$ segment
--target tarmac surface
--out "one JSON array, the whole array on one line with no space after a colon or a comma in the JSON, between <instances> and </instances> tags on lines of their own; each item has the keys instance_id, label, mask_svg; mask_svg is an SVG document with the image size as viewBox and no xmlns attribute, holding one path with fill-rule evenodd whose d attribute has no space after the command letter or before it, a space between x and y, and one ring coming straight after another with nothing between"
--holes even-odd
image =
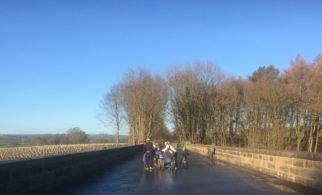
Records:
<instances>
[{"instance_id":1,"label":"tarmac surface","mask_svg":"<svg viewBox=\"0 0 322 195\"><path fill-rule=\"evenodd\" d=\"M277 179L277 178L259 174L255 172L230 166L217 161L212 162L208 159L200 155L192 153L188 158L189 166L187 169L179 168L175 173L167 169L161 171L157 169L150 172L143 170L142 156L137 156L127 161L121 163L109 169L102 173L90 177L51 192L51 194L68 195L93 195L138 194L151 194L155 195L164 194L168 195L175 194L191 195L214 194L252 194L256 195L287 194L317 194L319 193L311 189Z\"/></svg>"}]
</instances>

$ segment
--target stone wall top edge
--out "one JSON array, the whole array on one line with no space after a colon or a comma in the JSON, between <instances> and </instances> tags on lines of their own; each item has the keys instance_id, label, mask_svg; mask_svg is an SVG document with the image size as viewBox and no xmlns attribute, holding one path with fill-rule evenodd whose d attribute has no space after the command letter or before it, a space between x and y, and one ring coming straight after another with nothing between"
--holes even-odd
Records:
<instances>
[{"instance_id":1,"label":"stone wall top edge","mask_svg":"<svg viewBox=\"0 0 322 195\"><path fill-rule=\"evenodd\" d=\"M56 155L44 156L32 158L25 159L9 160L0 161L0 165L10 164L23 163L27 161L33 161L46 160L50 160L54 158L66 158L73 156L77 156L89 154L97 154L111 151L121 149L123 149L135 147L142 147L142 145L131 145L127 146L123 146L115 148L110 148L97 150L89 151L85 151L73 153L60 154Z\"/></svg>"},{"instance_id":2,"label":"stone wall top edge","mask_svg":"<svg viewBox=\"0 0 322 195\"><path fill-rule=\"evenodd\" d=\"M322 161L322 153L301 152L293 151L286 151L280 150L282 151L276 150L257 149L245 148L234 147L222 146L216 146L217 149L232 150L234 151L249 152L253 153L271 155L285 157L294 158L305 159L309 160ZM191 144L193 145L203 147L210 147L210 145L195 144Z\"/></svg>"}]
</instances>

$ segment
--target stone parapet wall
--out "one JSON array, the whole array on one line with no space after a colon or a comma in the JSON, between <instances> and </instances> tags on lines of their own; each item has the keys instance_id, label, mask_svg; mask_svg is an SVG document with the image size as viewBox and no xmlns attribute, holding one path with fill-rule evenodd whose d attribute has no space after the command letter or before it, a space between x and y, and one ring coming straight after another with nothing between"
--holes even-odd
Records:
<instances>
[{"instance_id":1,"label":"stone parapet wall","mask_svg":"<svg viewBox=\"0 0 322 195\"><path fill-rule=\"evenodd\" d=\"M228 163L239 166L244 167L266 174L306 186L321 190L322 192L322 154L316 153L295 152L279 151L274 151L255 149L250 149L227 147L222 147L216 146L216 159ZM189 149L194 152L204 155L208 155L209 145L189 145Z\"/></svg>"},{"instance_id":2,"label":"stone parapet wall","mask_svg":"<svg viewBox=\"0 0 322 195\"><path fill-rule=\"evenodd\" d=\"M21 160L26 160L35 158L52 156L68 154L81 152L85 152L101 150L113 148L116 148L125 147L129 145L126 143L114 144L116 143L102 143L100 144L77 144L55 145L46 145L38 146L18 147L0 148L0 164L4 162L4 161Z\"/></svg>"},{"instance_id":3,"label":"stone parapet wall","mask_svg":"<svg viewBox=\"0 0 322 195\"><path fill-rule=\"evenodd\" d=\"M132 146L94 151L63 155L44 157L27 160L20 160L4 162L0 163L0 194L3 195L8 194L12 195L21 194L46 194L45 192L54 188L73 181L82 177L86 177L95 173L100 170L108 168L110 166L141 152L142 152L142 145L135 145L137 146Z\"/></svg>"}]
</instances>

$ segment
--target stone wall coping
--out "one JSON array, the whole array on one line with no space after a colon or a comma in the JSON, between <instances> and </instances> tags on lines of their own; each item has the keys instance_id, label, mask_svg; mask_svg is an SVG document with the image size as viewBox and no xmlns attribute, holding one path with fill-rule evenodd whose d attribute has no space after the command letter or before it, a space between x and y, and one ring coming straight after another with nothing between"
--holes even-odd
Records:
<instances>
[{"instance_id":1,"label":"stone wall coping","mask_svg":"<svg viewBox=\"0 0 322 195\"><path fill-rule=\"evenodd\" d=\"M61 154L52 155L36 157L32 158L27 158L12 160L6 160L0 161L0 165L10 164L14 163L18 163L28 161L46 160L48 159L50 160L59 157L66 157L78 155L90 154L92 155L100 153L107 151L117 150L121 148L130 148L134 146L141 146L139 145L129 145L127 146L123 146L112 148L101 149L89 151L83 151L71 153Z\"/></svg>"},{"instance_id":2,"label":"stone wall coping","mask_svg":"<svg viewBox=\"0 0 322 195\"><path fill-rule=\"evenodd\" d=\"M270 155L285 157L303 159L318 161L321 161L322 159L322 153L304 152L291 151L287 151L281 150L282 151L276 150L257 149L245 148L234 147L220 146L216 146L216 149L230 150L234 151L247 152L259 154ZM209 147L211 146L209 145L195 144L191 144L192 146Z\"/></svg>"}]
</instances>

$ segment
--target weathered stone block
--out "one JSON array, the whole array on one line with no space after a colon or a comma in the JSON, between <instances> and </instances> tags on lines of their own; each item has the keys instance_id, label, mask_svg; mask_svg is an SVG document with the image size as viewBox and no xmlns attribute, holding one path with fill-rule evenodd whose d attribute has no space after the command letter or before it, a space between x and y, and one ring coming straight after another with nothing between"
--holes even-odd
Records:
<instances>
[{"instance_id":1,"label":"weathered stone block","mask_svg":"<svg viewBox=\"0 0 322 195\"><path fill-rule=\"evenodd\" d=\"M293 159L293 165L299 167L303 167L304 165L303 160L301 159Z\"/></svg>"},{"instance_id":2,"label":"weathered stone block","mask_svg":"<svg viewBox=\"0 0 322 195\"><path fill-rule=\"evenodd\" d=\"M312 168L313 166L313 164L312 160L303 160L304 166L306 168Z\"/></svg>"},{"instance_id":3,"label":"weathered stone block","mask_svg":"<svg viewBox=\"0 0 322 195\"><path fill-rule=\"evenodd\" d=\"M279 171L277 171L277 174L278 178L284 179L287 180L288 178L288 173Z\"/></svg>"},{"instance_id":4,"label":"weathered stone block","mask_svg":"<svg viewBox=\"0 0 322 195\"><path fill-rule=\"evenodd\" d=\"M270 174L271 170L267 168L263 167L262 169L261 167L262 172L268 174Z\"/></svg>"},{"instance_id":5,"label":"weathered stone block","mask_svg":"<svg viewBox=\"0 0 322 195\"><path fill-rule=\"evenodd\" d=\"M293 159L288 157L276 157L276 162L280 163L281 164L292 165L293 163Z\"/></svg>"},{"instance_id":6,"label":"weathered stone block","mask_svg":"<svg viewBox=\"0 0 322 195\"><path fill-rule=\"evenodd\" d=\"M275 169L275 164L270 162L267 163L267 168L271 169Z\"/></svg>"},{"instance_id":7,"label":"weathered stone block","mask_svg":"<svg viewBox=\"0 0 322 195\"><path fill-rule=\"evenodd\" d=\"M322 170L322 161L312 161L312 166L313 168L318 170Z\"/></svg>"},{"instance_id":8,"label":"weathered stone block","mask_svg":"<svg viewBox=\"0 0 322 195\"><path fill-rule=\"evenodd\" d=\"M319 172L315 171L311 169L303 168L298 168L298 173L297 175L301 176L308 179L319 179Z\"/></svg>"},{"instance_id":9,"label":"weathered stone block","mask_svg":"<svg viewBox=\"0 0 322 195\"><path fill-rule=\"evenodd\" d=\"M253 154L253 158L255 159L259 159L259 154Z\"/></svg>"},{"instance_id":10,"label":"weathered stone block","mask_svg":"<svg viewBox=\"0 0 322 195\"><path fill-rule=\"evenodd\" d=\"M264 161L265 159L265 161L269 160L269 157L267 155L262 155Z\"/></svg>"},{"instance_id":11,"label":"weathered stone block","mask_svg":"<svg viewBox=\"0 0 322 195\"><path fill-rule=\"evenodd\" d=\"M306 185L307 178L305 178L301 176L295 176L295 182L301 184Z\"/></svg>"},{"instance_id":12,"label":"weathered stone block","mask_svg":"<svg viewBox=\"0 0 322 195\"><path fill-rule=\"evenodd\" d=\"M294 176L302 174L301 173L301 168L292 166L290 166L289 170L290 174L294 175Z\"/></svg>"},{"instance_id":13,"label":"weathered stone block","mask_svg":"<svg viewBox=\"0 0 322 195\"><path fill-rule=\"evenodd\" d=\"M279 168L280 171L285 172L289 172L289 166L285 165L280 165Z\"/></svg>"}]
</instances>

